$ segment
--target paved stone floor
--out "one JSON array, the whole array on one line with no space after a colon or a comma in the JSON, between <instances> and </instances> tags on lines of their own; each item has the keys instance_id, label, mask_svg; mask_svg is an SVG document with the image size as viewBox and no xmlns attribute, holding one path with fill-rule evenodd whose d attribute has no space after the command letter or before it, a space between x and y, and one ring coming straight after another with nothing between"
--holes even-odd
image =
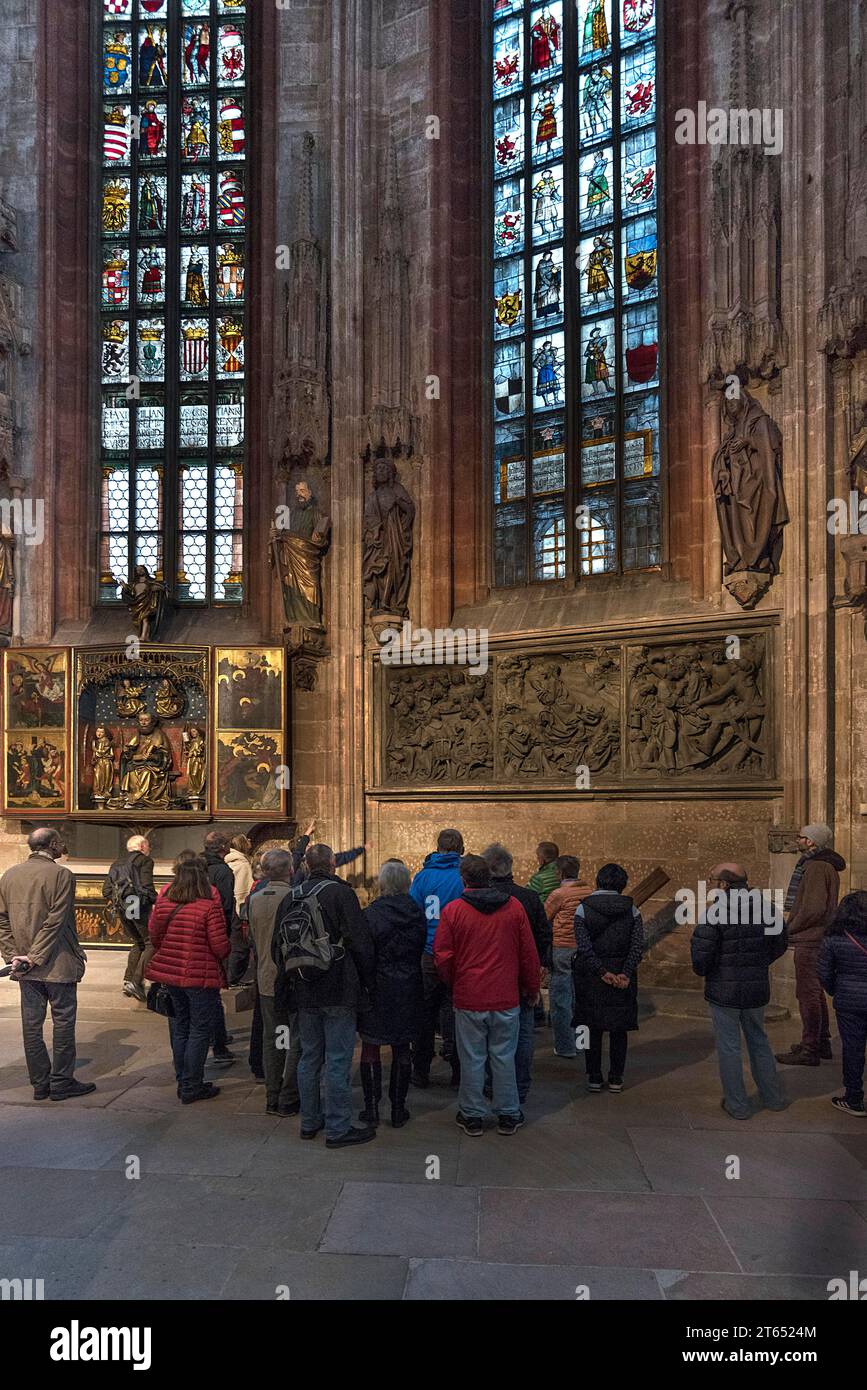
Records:
<instances>
[{"instance_id":1,"label":"paved stone floor","mask_svg":"<svg viewBox=\"0 0 867 1390\"><path fill-rule=\"evenodd\" d=\"M867 1269L867 1125L835 1112L827 1100L840 1083L837 1063L785 1073L792 1103L786 1111L736 1123L722 1112L709 1027L701 1020L649 1019L631 1040L626 1089L620 1096L585 1094L578 1066L553 1057L548 1031L537 1034L536 1077L524 1128L514 1137L465 1138L454 1125L455 1097L444 1083L410 1095L413 1121L400 1132L383 1126L376 1141L354 1152L333 1151L298 1139L298 1121L265 1116L263 1088L252 1083L245 1059L250 1014L230 1021L240 1062L214 1076L224 1090L216 1102L180 1110L169 1065L165 1022L119 994L121 959L103 955L80 990L78 1076L98 1083L93 1096L61 1105L33 1102L24 1071L15 986L0 981L0 1160L4 1196L0 1240L0 1277L44 1278L46 1298L163 1298L274 1299L277 1286L288 1286L292 1299L574 1299L580 1285L595 1299L826 1299L828 1279ZM775 1047L792 1040L792 1022L772 1028ZM137 1181L126 1176L133 1155L141 1162ZM741 1176L728 1178L735 1157Z\"/></svg>"}]
</instances>

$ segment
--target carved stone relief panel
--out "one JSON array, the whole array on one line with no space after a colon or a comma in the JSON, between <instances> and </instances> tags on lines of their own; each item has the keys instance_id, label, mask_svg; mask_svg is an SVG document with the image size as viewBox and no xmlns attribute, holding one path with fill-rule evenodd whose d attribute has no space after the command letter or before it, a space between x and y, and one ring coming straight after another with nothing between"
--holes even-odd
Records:
<instances>
[{"instance_id":1,"label":"carved stone relief panel","mask_svg":"<svg viewBox=\"0 0 867 1390\"><path fill-rule=\"evenodd\" d=\"M741 634L702 635L644 643L633 637L598 645L566 644L558 648L519 653L509 649L489 654L485 675L463 666L382 666L379 687L380 768L374 779L382 787L487 785L492 787L603 790L639 790L655 783L712 790L766 784L774 775L773 734L770 713L770 627Z\"/></svg>"},{"instance_id":2,"label":"carved stone relief panel","mask_svg":"<svg viewBox=\"0 0 867 1390\"><path fill-rule=\"evenodd\" d=\"M749 639L738 639L737 656L729 655L726 638L633 647L628 654L627 715L627 764L630 774L651 777L725 774L736 777L767 777L772 772L766 696L766 635L762 632Z\"/></svg>"}]
</instances>

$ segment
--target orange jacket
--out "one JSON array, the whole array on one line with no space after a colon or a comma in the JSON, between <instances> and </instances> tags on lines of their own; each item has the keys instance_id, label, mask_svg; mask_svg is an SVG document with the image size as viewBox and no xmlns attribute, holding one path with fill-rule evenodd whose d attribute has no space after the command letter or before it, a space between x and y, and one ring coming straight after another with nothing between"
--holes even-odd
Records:
<instances>
[{"instance_id":1,"label":"orange jacket","mask_svg":"<svg viewBox=\"0 0 867 1390\"><path fill-rule=\"evenodd\" d=\"M552 925L554 948L563 947L575 948L574 919L575 910L580 902L593 891L590 885L580 880L566 880L547 897L544 905L546 914Z\"/></svg>"}]
</instances>

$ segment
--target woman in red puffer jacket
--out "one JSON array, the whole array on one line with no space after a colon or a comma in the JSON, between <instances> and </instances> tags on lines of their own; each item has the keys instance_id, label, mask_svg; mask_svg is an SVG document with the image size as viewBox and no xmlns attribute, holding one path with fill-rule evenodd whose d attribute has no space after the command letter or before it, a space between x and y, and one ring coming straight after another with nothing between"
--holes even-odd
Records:
<instances>
[{"instance_id":1,"label":"woman in red puffer jacket","mask_svg":"<svg viewBox=\"0 0 867 1390\"><path fill-rule=\"evenodd\" d=\"M223 964L230 950L223 909L217 892L208 881L206 860L198 856L175 865L175 878L155 903L149 922L149 934L156 950L146 970L147 978L167 985L175 1016L169 1018L170 1036L180 1101L186 1104L216 1096L220 1089L203 1080L204 1067L220 1004L220 991L227 984Z\"/></svg>"}]
</instances>

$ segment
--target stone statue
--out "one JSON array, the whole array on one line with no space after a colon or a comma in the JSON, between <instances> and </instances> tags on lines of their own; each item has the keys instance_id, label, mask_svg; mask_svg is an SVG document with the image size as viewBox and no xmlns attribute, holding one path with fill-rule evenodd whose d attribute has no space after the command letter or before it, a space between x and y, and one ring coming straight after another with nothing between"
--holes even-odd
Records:
<instances>
[{"instance_id":1,"label":"stone statue","mask_svg":"<svg viewBox=\"0 0 867 1390\"><path fill-rule=\"evenodd\" d=\"M182 738L186 753L188 791L191 801L198 802L204 794L206 766L206 751L204 734L200 728L195 725L184 731Z\"/></svg>"},{"instance_id":2,"label":"stone statue","mask_svg":"<svg viewBox=\"0 0 867 1390\"><path fill-rule=\"evenodd\" d=\"M114 743L105 725L101 724L96 727L92 750L93 786L93 800L100 805L104 804L111 795L115 778Z\"/></svg>"},{"instance_id":3,"label":"stone statue","mask_svg":"<svg viewBox=\"0 0 867 1390\"><path fill-rule=\"evenodd\" d=\"M170 775L172 764L172 753L168 739L155 717L146 711L141 711L137 718L138 730L123 750L122 763L121 789L124 794L124 809L150 808L164 809L169 807L172 801Z\"/></svg>"},{"instance_id":4,"label":"stone statue","mask_svg":"<svg viewBox=\"0 0 867 1390\"><path fill-rule=\"evenodd\" d=\"M271 542L281 581L286 622L320 631L324 630L321 575L323 559L329 544L330 518L320 509L307 481L303 479L295 483L295 497L292 503L278 510L278 517L283 523L275 532Z\"/></svg>"},{"instance_id":5,"label":"stone statue","mask_svg":"<svg viewBox=\"0 0 867 1390\"><path fill-rule=\"evenodd\" d=\"M156 636L163 619L166 600L166 587L152 576L145 565L139 565L135 569L131 585L123 585L121 592L123 600L130 612L137 626L138 635L142 641L151 640Z\"/></svg>"},{"instance_id":6,"label":"stone statue","mask_svg":"<svg viewBox=\"0 0 867 1390\"><path fill-rule=\"evenodd\" d=\"M14 558L15 548L15 540L12 534L4 532L0 534L0 636L8 636L12 634L15 585Z\"/></svg>"},{"instance_id":7,"label":"stone statue","mask_svg":"<svg viewBox=\"0 0 867 1390\"><path fill-rule=\"evenodd\" d=\"M416 508L412 499L398 479L394 463L389 458L378 458L374 465L373 490L367 498L364 511L362 572L364 593L373 614L384 613L408 617L408 604L413 546L413 526Z\"/></svg>"},{"instance_id":8,"label":"stone statue","mask_svg":"<svg viewBox=\"0 0 867 1390\"><path fill-rule=\"evenodd\" d=\"M743 387L738 395L724 400L723 415L725 433L712 461L712 482L725 559L725 575L763 575L764 581L734 582L728 586L744 606L752 606L769 587L772 577L778 573L783 544L783 529L789 518L783 487L781 458L782 442L780 430L755 399Z\"/></svg>"}]
</instances>

